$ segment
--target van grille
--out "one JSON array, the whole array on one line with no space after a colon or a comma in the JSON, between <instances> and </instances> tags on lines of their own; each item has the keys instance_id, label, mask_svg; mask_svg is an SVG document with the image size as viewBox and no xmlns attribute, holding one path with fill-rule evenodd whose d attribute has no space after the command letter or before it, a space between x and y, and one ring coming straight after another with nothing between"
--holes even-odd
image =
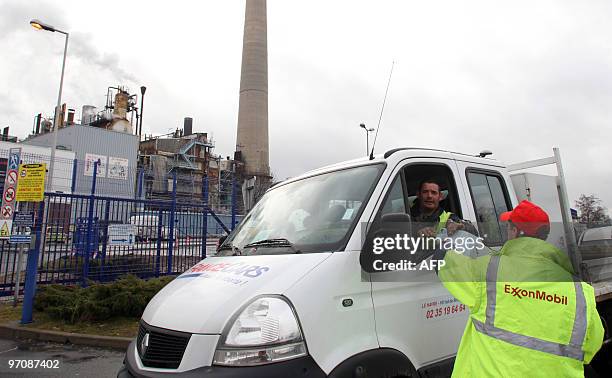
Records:
<instances>
[{"instance_id":1,"label":"van grille","mask_svg":"<svg viewBox=\"0 0 612 378\"><path fill-rule=\"evenodd\" d=\"M148 367L177 369L179 366L190 338L191 334L182 332L168 330L151 326L141 321L137 341L137 350L144 366ZM148 333L148 346L143 346L143 340Z\"/></svg>"}]
</instances>

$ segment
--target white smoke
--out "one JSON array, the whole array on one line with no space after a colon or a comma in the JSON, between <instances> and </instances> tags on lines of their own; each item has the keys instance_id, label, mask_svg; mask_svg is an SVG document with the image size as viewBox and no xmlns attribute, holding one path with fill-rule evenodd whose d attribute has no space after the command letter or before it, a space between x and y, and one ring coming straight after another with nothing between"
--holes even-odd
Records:
<instances>
[{"instance_id":1,"label":"white smoke","mask_svg":"<svg viewBox=\"0 0 612 378\"><path fill-rule=\"evenodd\" d=\"M76 32L70 36L70 55L78 58L86 64L96 68L105 69L111 72L118 82L123 84L127 82L134 83L138 82L137 78L120 67L118 54L105 52L101 52L94 47L89 40L92 36L88 33L84 33Z\"/></svg>"},{"instance_id":2,"label":"white smoke","mask_svg":"<svg viewBox=\"0 0 612 378\"><path fill-rule=\"evenodd\" d=\"M0 35L0 41L13 38L15 33L33 32L29 21L44 15L44 21L70 32L68 52L70 59L76 58L93 68L108 70L118 83L138 83L136 77L120 67L119 54L99 51L91 42L91 33L77 31L71 32L70 22L65 17L60 7L44 2L29 2L0 1ZM33 47L23 46L24 50Z\"/></svg>"}]
</instances>

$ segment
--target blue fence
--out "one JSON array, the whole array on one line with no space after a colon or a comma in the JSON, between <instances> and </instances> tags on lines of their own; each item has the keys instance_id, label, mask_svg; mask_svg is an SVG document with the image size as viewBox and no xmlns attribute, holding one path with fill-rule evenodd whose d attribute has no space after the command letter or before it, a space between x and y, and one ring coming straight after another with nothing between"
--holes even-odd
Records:
<instances>
[{"instance_id":1,"label":"blue fence","mask_svg":"<svg viewBox=\"0 0 612 378\"><path fill-rule=\"evenodd\" d=\"M37 255L36 284L58 283L87 285L88 281L111 281L124 274L133 274L143 278L180 273L192 266L206 256L207 248L213 248L217 237L226 233L231 226L231 215L215 215L204 203L192 204L169 201L159 201L124 199L105 197L47 193L44 202L24 211L34 211L36 215L35 233L37 237L36 247L24 255ZM26 260L18 267L18 246L3 239L0 243L0 297L13 294L18 269L22 270L20 282L24 283ZM126 225L135 231L135 239L114 243L109 231L117 225Z\"/></svg>"},{"instance_id":2,"label":"blue fence","mask_svg":"<svg viewBox=\"0 0 612 378\"><path fill-rule=\"evenodd\" d=\"M22 322L26 323L32 321L32 308L36 285L45 284L79 284L86 287L91 281L104 282L111 281L122 275L131 274L144 278L179 274L207 256L207 248L214 251L216 238L228 233L242 217L236 215L235 199L232 203L231 214L217 214L208 206L208 182L206 178L202 181L202 197L199 202L176 194L176 175L174 175L173 189L168 200L161 200L122 198L96 195L96 175L94 167L94 175L90 194L45 193L44 201L37 203L21 203L19 211L34 213L34 225L31 231L34 242L27 246L22 245L23 259L18 259L20 245L11 244L6 240L0 240L0 297L14 294L19 275L19 294L24 294L24 310ZM117 235L117 230L124 231Z\"/></svg>"}]
</instances>

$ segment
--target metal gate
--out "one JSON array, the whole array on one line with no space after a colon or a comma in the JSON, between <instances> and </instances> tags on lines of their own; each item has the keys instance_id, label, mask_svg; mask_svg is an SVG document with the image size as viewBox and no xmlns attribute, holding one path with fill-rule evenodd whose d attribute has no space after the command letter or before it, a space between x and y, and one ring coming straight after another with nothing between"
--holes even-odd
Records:
<instances>
[{"instance_id":1,"label":"metal gate","mask_svg":"<svg viewBox=\"0 0 612 378\"><path fill-rule=\"evenodd\" d=\"M166 201L128 199L89 195L46 193L44 202L22 209L35 212L35 225L33 234L37 235L34 248L25 254L37 254L36 284L49 284L54 283L87 285L89 281L106 282L126 274L132 274L142 278L155 277L181 273L205 257L207 244L213 248L207 235L230 232L228 228L214 212L204 203L183 203L176 200ZM27 258L18 266L17 247L3 240L0 244L0 296L13 295L17 270L22 269L20 282L24 283ZM117 227L126 227L133 230L133 240L113 240L112 230Z\"/></svg>"}]
</instances>

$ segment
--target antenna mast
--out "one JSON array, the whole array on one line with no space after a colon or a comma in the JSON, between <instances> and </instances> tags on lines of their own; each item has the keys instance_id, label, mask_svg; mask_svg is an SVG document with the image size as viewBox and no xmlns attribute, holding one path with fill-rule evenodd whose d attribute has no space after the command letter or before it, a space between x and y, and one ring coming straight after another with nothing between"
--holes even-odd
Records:
<instances>
[{"instance_id":1,"label":"antenna mast","mask_svg":"<svg viewBox=\"0 0 612 378\"><path fill-rule=\"evenodd\" d=\"M393 60L386 89L385 94L383 101L381 110L378 123L374 140L369 159L372 160L374 159L374 150L378 134L380 127L383 114L389 88L393 71L394 66L394 62Z\"/></svg>"}]
</instances>

